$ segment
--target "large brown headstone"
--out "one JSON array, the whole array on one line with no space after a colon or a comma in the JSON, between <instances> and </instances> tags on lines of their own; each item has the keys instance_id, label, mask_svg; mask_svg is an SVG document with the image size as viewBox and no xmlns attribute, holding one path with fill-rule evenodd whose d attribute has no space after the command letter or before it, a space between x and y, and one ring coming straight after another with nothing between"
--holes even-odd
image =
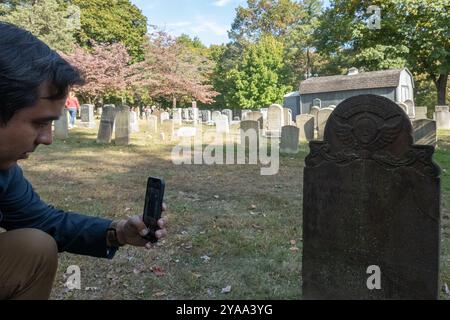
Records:
<instances>
[{"instance_id":1,"label":"large brown headstone","mask_svg":"<svg viewBox=\"0 0 450 320\"><path fill-rule=\"evenodd\" d=\"M363 95L347 99L338 106L328 120L323 141L310 141L310 155L305 159L303 211L303 298L308 299L437 299L439 295L440 209L439 169L432 159L434 147L424 145L413 145L412 127L407 115L398 105L386 98L373 95Z\"/></svg>"}]
</instances>

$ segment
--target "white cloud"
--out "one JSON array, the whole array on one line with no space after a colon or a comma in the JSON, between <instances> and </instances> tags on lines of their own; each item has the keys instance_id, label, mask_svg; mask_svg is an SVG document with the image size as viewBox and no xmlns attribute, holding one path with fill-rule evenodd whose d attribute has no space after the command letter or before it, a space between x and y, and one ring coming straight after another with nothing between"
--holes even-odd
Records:
<instances>
[{"instance_id":1,"label":"white cloud","mask_svg":"<svg viewBox=\"0 0 450 320\"><path fill-rule=\"evenodd\" d=\"M214 3L215 7L216 6L222 7L225 6L231 2L233 0L216 0Z\"/></svg>"},{"instance_id":2,"label":"white cloud","mask_svg":"<svg viewBox=\"0 0 450 320\"><path fill-rule=\"evenodd\" d=\"M210 21L203 21L198 23L194 26L190 28L193 32L199 33L204 32L211 32L215 34L215 35L222 36L227 35L227 32L228 28L223 26L221 26L214 22Z\"/></svg>"},{"instance_id":3,"label":"white cloud","mask_svg":"<svg viewBox=\"0 0 450 320\"><path fill-rule=\"evenodd\" d=\"M166 26L169 27L176 27L174 28L180 27L184 27L188 26L192 24L191 22L183 21L179 21L181 22L167 23Z\"/></svg>"}]
</instances>

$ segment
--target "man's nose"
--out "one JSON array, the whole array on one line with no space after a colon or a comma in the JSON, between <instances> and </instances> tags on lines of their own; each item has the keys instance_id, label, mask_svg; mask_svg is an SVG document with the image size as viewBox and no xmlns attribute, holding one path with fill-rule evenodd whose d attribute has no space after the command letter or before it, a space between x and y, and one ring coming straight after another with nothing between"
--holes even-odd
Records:
<instances>
[{"instance_id":1,"label":"man's nose","mask_svg":"<svg viewBox=\"0 0 450 320\"><path fill-rule=\"evenodd\" d=\"M52 130L52 126L51 124L41 131L37 138L37 144L51 145L53 141Z\"/></svg>"}]
</instances>

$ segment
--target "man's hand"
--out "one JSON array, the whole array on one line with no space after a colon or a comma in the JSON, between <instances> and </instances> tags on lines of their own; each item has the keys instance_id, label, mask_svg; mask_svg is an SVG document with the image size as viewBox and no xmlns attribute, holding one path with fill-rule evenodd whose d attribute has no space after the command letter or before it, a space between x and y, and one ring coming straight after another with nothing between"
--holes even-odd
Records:
<instances>
[{"instance_id":1,"label":"man's hand","mask_svg":"<svg viewBox=\"0 0 450 320\"><path fill-rule=\"evenodd\" d=\"M142 215L138 216L134 216L127 219L119 221L116 229L117 237L119 243L124 245L126 244L143 247L144 246L148 249L152 248L152 244L147 240L141 237L146 235L149 231L143 221ZM167 224L167 218L162 218L157 221L160 230L155 231L156 238L160 239L166 236L167 234L166 228ZM163 202L162 211L164 212L167 207Z\"/></svg>"}]
</instances>

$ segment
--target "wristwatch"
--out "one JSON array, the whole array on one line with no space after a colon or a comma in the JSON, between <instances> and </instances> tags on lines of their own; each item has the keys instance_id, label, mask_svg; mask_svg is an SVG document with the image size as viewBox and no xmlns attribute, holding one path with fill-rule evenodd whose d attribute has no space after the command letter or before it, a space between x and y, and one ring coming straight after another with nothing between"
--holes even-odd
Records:
<instances>
[{"instance_id":1,"label":"wristwatch","mask_svg":"<svg viewBox=\"0 0 450 320\"><path fill-rule=\"evenodd\" d=\"M114 247L118 248L119 247L124 246L124 244L121 244L118 239L117 236L117 226L119 222L117 221L113 221L107 230L107 242L109 247Z\"/></svg>"}]
</instances>

